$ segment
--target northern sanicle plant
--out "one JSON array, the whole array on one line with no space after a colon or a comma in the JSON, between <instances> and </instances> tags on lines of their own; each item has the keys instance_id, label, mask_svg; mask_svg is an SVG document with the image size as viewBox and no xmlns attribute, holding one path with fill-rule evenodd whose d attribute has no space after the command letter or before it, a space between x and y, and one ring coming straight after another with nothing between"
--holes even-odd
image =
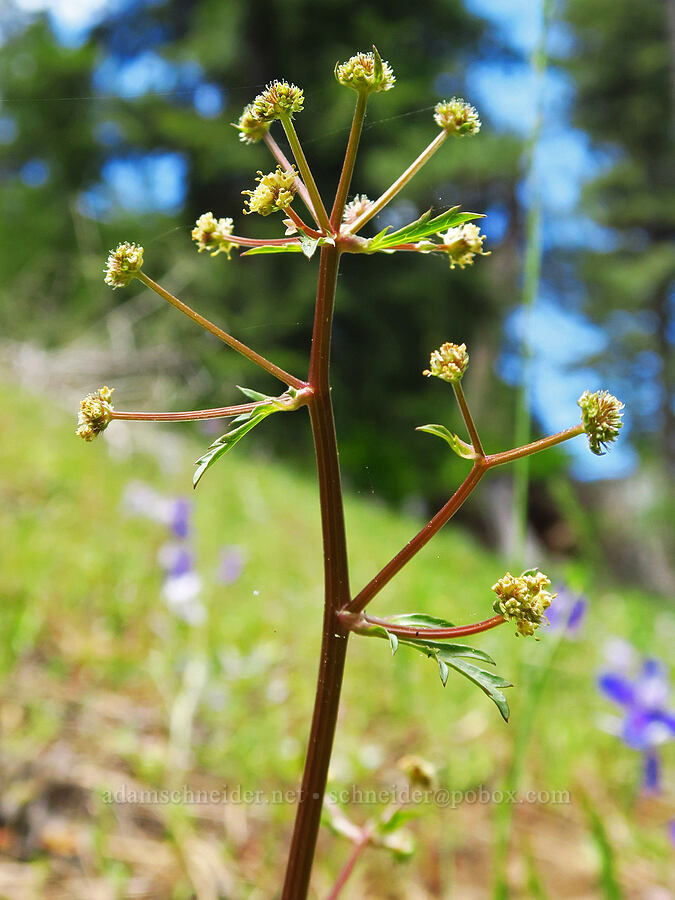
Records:
<instances>
[{"instance_id":1,"label":"northern sanicle plant","mask_svg":"<svg viewBox=\"0 0 675 900\"><path fill-rule=\"evenodd\" d=\"M387 227L368 238L361 231L403 188L448 139L476 136L482 127L476 109L459 97L438 103L432 115L439 132L405 171L374 201L359 193L349 200L352 175L370 95L388 92L396 84L392 70L374 47L335 67L337 83L355 92L355 110L337 188L330 212L319 192L293 122L304 107L304 90L287 81L274 80L246 106L236 126L241 142L266 144L276 163L269 173L258 172L255 187L244 190L246 215L282 213L286 233L275 239L259 240L235 234L233 219L206 212L198 218L191 235L199 252L230 258L234 249L249 255L292 252L319 261L315 313L307 376L292 375L218 327L152 280L143 269L143 248L133 243L121 243L109 255L104 279L112 288L122 288L137 279L216 337L281 382L285 389L275 397L240 387L248 402L212 409L181 412L123 412L112 406L112 389L103 386L81 402L77 434L90 441L114 420L167 421L231 418L233 427L212 443L196 463L193 485L223 456L270 414L307 409L315 447L324 556L324 621L314 710L282 895L285 900L299 900L307 894L317 838L338 711L349 636L385 638L394 653L401 643L436 661L443 685L452 672L466 677L491 698L506 721L510 713L504 691L511 683L489 669L495 661L484 651L457 641L512 621L518 635L531 636L546 620L546 611L555 596L549 578L535 567L515 576L508 572L491 587L496 596L491 615L482 621L459 625L418 612L381 618L368 612L370 602L455 514L488 471L587 433L592 451L599 455L620 433L622 403L605 391L585 392L579 400L583 419L565 430L526 445L490 454L484 449L461 385L470 360L464 343L445 342L435 349L423 374L444 381L451 386L468 434L468 442L441 424L426 424L418 429L440 438L471 467L466 477L439 512L358 592L350 588L341 481L330 384L331 334L339 264L343 255L404 252L443 255L451 268L472 266L477 256L487 256L476 212L462 212L457 205L433 217L431 210L397 231ZM271 133L276 122L282 127L295 161L291 163ZM309 220L296 209L302 203Z\"/></svg>"}]
</instances>

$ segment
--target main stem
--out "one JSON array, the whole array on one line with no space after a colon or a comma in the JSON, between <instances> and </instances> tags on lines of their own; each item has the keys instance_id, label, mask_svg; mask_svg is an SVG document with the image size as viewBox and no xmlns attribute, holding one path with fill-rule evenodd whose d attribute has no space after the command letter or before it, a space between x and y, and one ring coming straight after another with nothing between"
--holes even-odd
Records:
<instances>
[{"instance_id":1,"label":"main stem","mask_svg":"<svg viewBox=\"0 0 675 900\"><path fill-rule=\"evenodd\" d=\"M313 393L308 405L315 446L320 498L324 559L325 599L322 645L314 710L304 771L281 900L303 900L307 894L316 844L337 718L349 631L337 614L350 600L342 492L329 375L331 332L340 250L327 244L321 249L315 318L308 380Z\"/></svg>"}]
</instances>

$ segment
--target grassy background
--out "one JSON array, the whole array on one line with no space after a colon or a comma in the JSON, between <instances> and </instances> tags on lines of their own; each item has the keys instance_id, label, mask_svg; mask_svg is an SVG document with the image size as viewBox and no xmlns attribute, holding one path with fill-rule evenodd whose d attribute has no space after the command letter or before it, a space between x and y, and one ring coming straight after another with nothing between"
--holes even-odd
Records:
<instances>
[{"instance_id":1,"label":"grassy background","mask_svg":"<svg viewBox=\"0 0 675 900\"><path fill-rule=\"evenodd\" d=\"M128 482L139 478L169 495L190 494L191 464L202 445L187 437L178 444L178 465L169 473L149 453L114 454L103 439L89 446L73 438L74 422L46 402L3 384L0 388L0 696L2 809L0 827L0 897L272 897L278 888L293 815L292 803L142 804L106 802L105 792L128 788L295 790L302 768L319 649L322 582L318 506L312 472L302 477L240 448L206 475L194 497L198 569L206 581L207 624L193 628L173 618L162 600L157 551L167 536L161 525L124 515L119 505ZM601 862L584 803L600 812L627 897L665 896L668 875L667 798L640 797L640 758L598 727L599 715L613 710L594 690L605 637L623 635L642 652L667 659L675 626L656 598L616 585L594 585L591 573L552 566L555 576L585 587L592 604L583 637L560 646L524 765L523 790L570 791L570 804L524 804L516 808L511 874L516 896L532 897L535 870L550 897L610 896L600 882ZM384 641L352 639L331 775L332 787L387 790L405 783L395 763L404 753L420 754L437 765L441 784L452 790L498 789L527 700L522 684L546 666L556 636L544 633L541 643L516 639L505 626L474 640L497 659L499 672L517 684L508 693L513 718L506 726L486 696L452 673L444 690L432 663L403 648L393 659ZM394 866L384 851L367 852L343 896L357 898L486 897L490 880L492 805L463 803L453 810L423 803L410 827L420 847L410 862ZM463 623L492 614L490 586L507 566L451 525L373 603L374 614L422 611ZM353 588L358 589L421 525L412 517L395 516L366 499L349 496L346 509ZM315 897L324 896L350 849L343 840L323 831L314 879ZM239 546L247 560L241 579L225 588L214 578L222 546ZM346 812L362 823L375 808L355 803ZM139 423L167 444L178 433Z\"/></svg>"}]
</instances>

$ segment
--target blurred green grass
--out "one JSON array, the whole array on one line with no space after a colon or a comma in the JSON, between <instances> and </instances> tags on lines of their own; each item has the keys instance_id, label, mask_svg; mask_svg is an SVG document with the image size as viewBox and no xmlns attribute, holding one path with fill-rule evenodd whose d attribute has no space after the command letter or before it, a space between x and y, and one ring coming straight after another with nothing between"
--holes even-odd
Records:
<instances>
[{"instance_id":1,"label":"blurred green grass","mask_svg":"<svg viewBox=\"0 0 675 900\"><path fill-rule=\"evenodd\" d=\"M301 773L313 697L320 637L322 576L318 505L312 472L303 477L239 448L208 474L194 495L197 568L204 578L207 624L193 628L175 619L162 601L158 549L168 536L160 525L122 513L120 502L128 483L139 478L166 494L191 496L191 464L202 446L186 438L180 471L166 475L157 460L143 453L116 460L102 439L89 446L74 438L74 420L52 410L47 402L6 385L0 386L0 635L5 763L39 758L57 743L69 742L102 766L155 788L199 781L265 791L296 789ZM602 660L598 647L607 635L623 635L642 652L668 659L674 627L658 598L614 585L599 585L576 564L572 576L588 585L592 607L582 640L565 642L557 656L526 763L523 789L571 791L571 805L516 810L516 825L546 883L566 878L575 866L588 883L598 878L581 799L588 794L603 816L614 818L623 876L666 883L668 854L663 801L639 799L640 758L596 726L601 713L613 711L596 693L593 680ZM402 647L393 660L385 641L352 639L331 774L333 787L383 788L401 779L394 764L405 753L420 754L438 766L442 783L454 790L499 786L526 696L517 683L508 692L513 718L507 727L487 697L455 675L443 690L434 665ZM411 885L443 885L443 892L473 881L480 897L489 885L490 808L464 806L455 810L424 807L414 827L421 850L383 894L371 886L390 873L389 861L377 850L367 856L345 896L410 896ZM461 623L490 615L490 585L504 572L505 563L451 524L372 604L377 614L424 611ZM218 835L243 896L272 896L292 821L293 806L277 803L244 810L247 833L256 837L248 857L226 829ZM348 497L346 510L353 589L357 589L415 533L421 523L360 498ZM554 636L544 633L541 643L515 639L508 626L475 638L498 662L497 670L511 681L545 666ZM92 864L103 879L132 877L133 864L119 872L109 838L116 824L101 804L92 813L97 847ZM322 835L315 882L324 893L348 850L338 839ZM236 544L247 558L242 577L227 587L218 584L215 573L221 547ZM186 726L178 712L191 691L184 675L187 662L198 660L207 676ZM185 827L200 833L202 821L173 811L162 816L167 841L179 846ZM558 859L537 858L540 835L559 842ZM168 896L192 896L178 874ZM348 811L359 822L372 808L366 805ZM481 862L466 872L464 862L475 857ZM109 787L101 774L98 790Z\"/></svg>"}]
</instances>

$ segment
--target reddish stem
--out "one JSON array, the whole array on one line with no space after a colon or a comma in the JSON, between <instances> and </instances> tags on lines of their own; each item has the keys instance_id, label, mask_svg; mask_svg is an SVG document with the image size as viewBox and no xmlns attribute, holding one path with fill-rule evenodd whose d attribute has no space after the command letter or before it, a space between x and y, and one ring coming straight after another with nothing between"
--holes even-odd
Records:
<instances>
[{"instance_id":1,"label":"reddish stem","mask_svg":"<svg viewBox=\"0 0 675 900\"><path fill-rule=\"evenodd\" d=\"M473 490L487 469L482 460L477 460L468 476L452 497L426 525L411 540L345 607L348 612L357 613L362 612L374 596L381 591L402 568L418 553L458 510Z\"/></svg>"},{"instance_id":2,"label":"reddish stem","mask_svg":"<svg viewBox=\"0 0 675 900\"><path fill-rule=\"evenodd\" d=\"M322 233L310 228L292 208L293 207L287 207L285 211L297 227L310 237L317 239L323 237Z\"/></svg>"},{"instance_id":3,"label":"reddish stem","mask_svg":"<svg viewBox=\"0 0 675 900\"><path fill-rule=\"evenodd\" d=\"M337 247L326 245L321 249L313 336L309 372L309 384L313 391L308 403L316 453L323 540L325 597L322 644L314 709L302 782L281 900L303 900L307 894L318 833L337 718L349 630L339 619L338 612L349 600L348 566L341 483L330 389L329 370L332 318L340 252Z\"/></svg>"},{"instance_id":4,"label":"reddish stem","mask_svg":"<svg viewBox=\"0 0 675 900\"><path fill-rule=\"evenodd\" d=\"M208 419L225 418L251 412L264 401L234 406L202 410L179 412L135 412L112 410L111 419L146 421L188 421Z\"/></svg>"},{"instance_id":5,"label":"reddish stem","mask_svg":"<svg viewBox=\"0 0 675 900\"><path fill-rule=\"evenodd\" d=\"M450 639L480 633L491 629L507 622L500 614L486 620L468 625L439 628L416 627L400 625L379 617L369 616L362 616L366 623L383 627L389 632L398 636L425 639Z\"/></svg>"},{"instance_id":6,"label":"reddish stem","mask_svg":"<svg viewBox=\"0 0 675 900\"><path fill-rule=\"evenodd\" d=\"M584 433L584 428L582 424L578 424L563 431L538 440L518 448L490 455L485 458L485 465L490 468L523 458L546 449L548 449L572 438Z\"/></svg>"},{"instance_id":7,"label":"reddish stem","mask_svg":"<svg viewBox=\"0 0 675 900\"><path fill-rule=\"evenodd\" d=\"M265 142L275 158L280 164L285 171L291 171L292 165L268 130L263 138ZM319 225L309 193L305 185L300 176L295 179L295 186L298 193L317 225Z\"/></svg>"},{"instance_id":8,"label":"reddish stem","mask_svg":"<svg viewBox=\"0 0 675 900\"><path fill-rule=\"evenodd\" d=\"M330 893L326 900L336 900L345 884L351 874L358 859L361 854L371 841L372 833L370 828L366 827L362 831L361 839L354 845L352 852L340 873Z\"/></svg>"}]
</instances>

